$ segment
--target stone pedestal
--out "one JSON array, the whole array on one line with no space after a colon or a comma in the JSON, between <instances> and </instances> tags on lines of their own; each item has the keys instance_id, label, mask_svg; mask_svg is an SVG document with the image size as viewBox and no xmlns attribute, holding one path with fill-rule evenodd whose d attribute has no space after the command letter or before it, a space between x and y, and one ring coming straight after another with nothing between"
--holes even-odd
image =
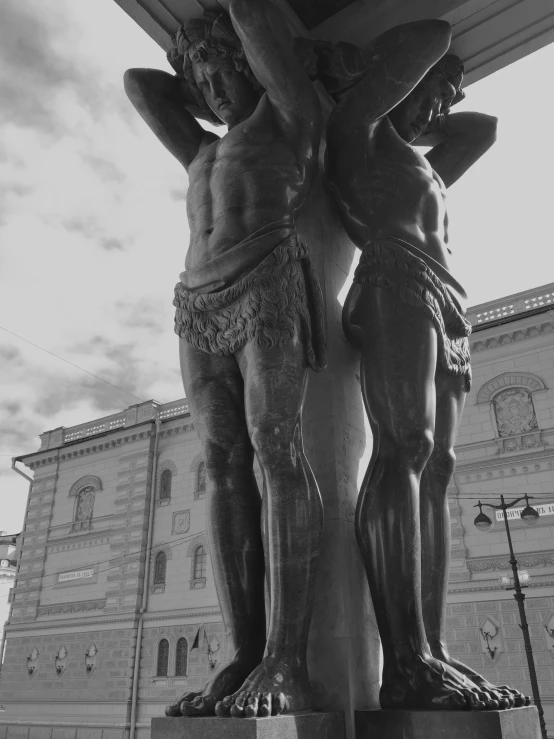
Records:
<instances>
[{"instance_id":1,"label":"stone pedestal","mask_svg":"<svg viewBox=\"0 0 554 739\"><path fill-rule=\"evenodd\" d=\"M344 715L340 713L305 713L259 719L205 718L152 718L151 739L345 739Z\"/></svg>"},{"instance_id":2,"label":"stone pedestal","mask_svg":"<svg viewBox=\"0 0 554 739\"><path fill-rule=\"evenodd\" d=\"M436 711L406 711L382 710L358 711L355 715L356 739L542 739L536 706L500 711L462 711L458 712Z\"/></svg>"}]
</instances>

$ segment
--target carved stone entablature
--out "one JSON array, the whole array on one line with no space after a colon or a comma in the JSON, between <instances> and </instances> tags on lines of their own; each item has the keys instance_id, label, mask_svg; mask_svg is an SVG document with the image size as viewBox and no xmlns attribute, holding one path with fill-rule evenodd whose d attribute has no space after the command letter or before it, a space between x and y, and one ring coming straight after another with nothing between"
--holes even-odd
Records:
<instances>
[{"instance_id":1,"label":"carved stone entablature","mask_svg":"<svg viewBox=\"0 0 554 739\"><path fill-rule=\"evenodd\" d=\"M467 559L467 566L471 572L479 572L509 570L511 566L510 561L508 556L502 556L500 557ZM554 551L525 555L517 555L518 564L520 568L545 567L554 564Z\"/></svg>"},{"instance_id":2,"label":"carved stone entablature","mask_svg":"<svg viewBox=\"0 0 554 739\"><path fill-rule=\"evenodd\" d=\"M496 457L492 459L484 460L458 465L456 469L456 479L460 483L476 482L495 478L522 475L526 475L530 473L554 469L554 451L547 442L543 441L544 447L550 447L536 452L530 451L526 454L513 455L504 458Z\"/></svg>"},{"instance_id":3,"label":"carved stone entablature","mask_svg":"<svg viewBox=\"0 0 554 739\"><path fill-rule=\"evenodd\" d=\"M161 432L160 438L167 438L194 431L194 425L191 423L180 426L169 428Z\"/></svg>"},{"instance_id":4,"label":"carved stone entablature","mask_svg":"<svg viewBox=\"0 0 554 739\"><path fill-rule=\"evenodd\" d=\"M554 332L554 322L549 321L543 323L538 326L531 326L527 328L523 328L496 336L484 339L475 340L471 345L471 351L473 353L523 340L541 335L545 335Z\"/></svg>"},{"instance_id":5,"label":"carved stone entablature","mask_svg":"<svg viewBox=\"0 0 554 739\"><path fill-rule=\"evenodd\" d=\"M128 435L100 443L74 450L68 450L59 455L59 459L63 462L72 459L88 456L128 444L148 440L153 433L150 429L145 431ZM45 457L41 459L25 463L30 469L35 470L41 467L53 464L58 461L58 455L50 457Z\"/></svg>"},{"instance_id":6,"label":"carved stone entablature","mask_svg":"<svg viewBox=\"0 0 554 739\"><path fill-rule=\"evenodd\" d=\"M516 386L519 387L525 387L531 393L547 389L542 379L533 374L516 372L506 372L490 380L481 387L477 395L477 404L490 402L497 393L508 387Z\"/></svg>"},{"instance_id":7,"label":"carved stone entablature","mask_svg":"<svg viewBox=\"0 0 554 739\"><path fill-rule=\"evenodd\" d=\"M60 540L50 540L46 545L48 552L59 552L73 549L88 548L109 543L110 539L109 533L105 532L82 533L77 537L73 536L64 538Z\"/></svg>"},{"instance_id":8,"label":"carved stone entablature","mask_svg":"<svg viewBox=\"0 0 554 739\"><path fill-rule=\"evenodd\" d=\"M510 453L518 451L522 451L527 449L540 448L544 448L544 441L542 433L539 431L535 431L529 433L500 438L497 440L498 450L498 454Z\"/></svg>"},{"instance_id":9,"label":"carved stone entablature","mask_svg":"<svg viewBox=\"0 0 554 739\"><path fill-rule=\"evenodd\" d=\"M37 617L43 616L65 614L70 613L95 611L104 609L106 602L106 598L102 599L68 603L64 603L40 606L37 608Z\"/></svg>"}]
</instances>

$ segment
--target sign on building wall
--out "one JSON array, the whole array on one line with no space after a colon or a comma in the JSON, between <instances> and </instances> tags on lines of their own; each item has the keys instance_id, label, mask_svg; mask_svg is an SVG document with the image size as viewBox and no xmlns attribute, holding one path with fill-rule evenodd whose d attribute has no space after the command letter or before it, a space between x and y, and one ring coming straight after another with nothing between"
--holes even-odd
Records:
<instances>
[{"instance_id":1,"label":"sign on building wall","mask_svg":"<svg viewBox=\"0 0 554 739\"><path fill-rule=\"evenodd\" d=\"M539 516L547 516L554 515L554 502L549 504L541 505L534 505L533 507L539 514ZM521 512L525 509L522 507L507 509L507 519L521 519ZM496 511L496 517L498 521L504 521L504 515L502 511Z\"/></svg>"},{"instance_id":2,"label":"sign on building wall","mask_svg":"<svg viewBox=\"0 0 554 739\"><path fill-rule=\"evenodd\" d=\"M75 571L65 572L58 574L58 582L65 582L80 579L86 578L93 577L95 573L94 568Z\"/></svg>"}]
</instances>

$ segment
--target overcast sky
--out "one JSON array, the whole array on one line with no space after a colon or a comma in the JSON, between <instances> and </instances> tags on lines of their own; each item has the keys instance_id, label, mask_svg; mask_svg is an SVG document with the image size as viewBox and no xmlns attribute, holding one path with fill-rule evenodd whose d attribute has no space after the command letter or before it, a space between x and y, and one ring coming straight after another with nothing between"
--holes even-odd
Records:
<instances>
[{"instance_id":1,"label":"overcast sky","mask_svg":"<svg viewBox=\"0 0 554 739\"><path fill-rule=\"evenodd\" d=\"M70 426L119 411L141 398L167 402L183 396L178 366L177 340L173 332L173 287L183 266L188 237L184 200L187 184L186 174L154 138L127 101L122 88L122 72L131 65L167 68L163 52L110 0L24 0L3 0L0 36L0 325L123 388L118 391L0 329L2 384L0 408L0 528L14 533L21 529L28 484L10 470L10 457L38 449L38 434L62 425ZM498 145L450 191L451 232L458 275L474 304L546 283L553 279L551 226L553 153L551 87L554 51L552 46L469 88L467 100L458 109L476 109L500 117Z\"/></svg>"}]
</instances>

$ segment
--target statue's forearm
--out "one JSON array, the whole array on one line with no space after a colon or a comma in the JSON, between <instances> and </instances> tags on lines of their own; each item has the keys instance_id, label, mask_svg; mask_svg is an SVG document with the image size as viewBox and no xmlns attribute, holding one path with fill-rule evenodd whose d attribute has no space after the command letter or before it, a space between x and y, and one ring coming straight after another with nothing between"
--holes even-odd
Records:
<instances>
[{"instance_id":1,"label":"statue's forearm","mask_svg":"<svg viewBox=\"0 0 554 739\"><path fill-rule=\"evenodd\" d=\"M426 156L447 187L457 181L494 143L496 139L497 121L495 117L479 113L465 112L446 116L441 126L428 137L424 143L430 143L435 146Z\"/></svg>"},{"instance_id":2,"label":"statue's forearm","mask_svg":"<svg viewBox=\"0 0 554 739\"><path fill-rule=\"evenodd\" d=\"M450 43L451 33L450 25L446 21L436 20L428 20L409 23L394 27L377 38L363 53L368 66L365 75L344 98L337 108L335 122L341 129L343 134L354 127L364 126L373 123L388 113L409 94L429 70L447 51Z\"/></svg>"}]
</instances>

